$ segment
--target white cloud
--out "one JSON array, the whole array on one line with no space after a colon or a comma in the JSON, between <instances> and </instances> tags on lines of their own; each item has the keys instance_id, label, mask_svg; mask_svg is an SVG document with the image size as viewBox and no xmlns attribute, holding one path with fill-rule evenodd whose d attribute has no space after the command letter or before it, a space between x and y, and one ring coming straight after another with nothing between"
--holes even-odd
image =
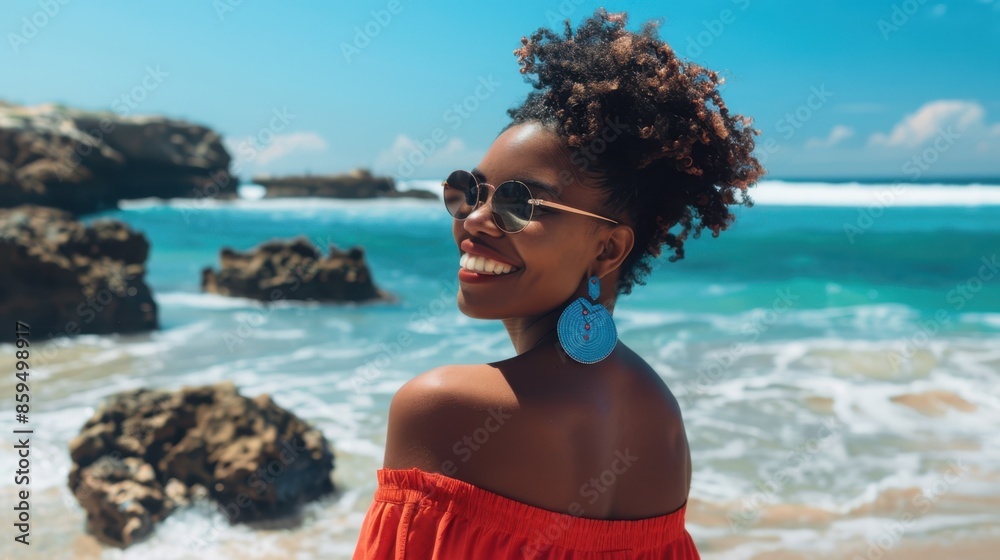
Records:
<instances>
[{"instance_id":1,"label":"white cloud","mask_svg":"<svg viewBox=\"0 0 1000 560\"><path fill-rule=\"evenodd\" d=\"M321 151L327 149L327 143L320 135L310 132L296 132L276 135L270 143L257 154L257 161L262 165L284 157L296 151Z\"/></svg>"},{"instance_id":2,"label":"white cloud","mask_svg":"<svg viewBox=\"0 0 1000 560\"><path fill-rule=\"evenodd\" d=\"M942 129L951 128L958 133L985 127L984 119L985 111L978 102L959 100L939 100L926 103L914 113L907 115L888 133L875 133L869 139L870 146L906 147L918 147L934 137Z\"/></svg>"},{"instance_id":3,"label":"white cloud","mask_svg":"<svg viewBox=\"0 0 1000 560\"><path fill-rule=\"evenodd\" d=\"M294 132L285 134L275 134L267 141L267 137L261 138L243 137L225 138L224 143L234 159L234 165L245 166L249 165L261 166L286 157L291 154L303 151L324 151L327 147L327 143L323 137L313 132Z\"/></svg>"},{"instance_id":4,"label":"white cloud","mask_svg":"<svg viewBox=\"0 0 1000 560\"><path fill-rule=\"evenodd\" d=\"M848 126L842 125L836 125L831 130L827 138L811 138L805 143L805 148L831 147L854 135L854 129Z\"/></svg>"},{"instance_id":5,"label":"white cloud","mask_svg":"<svg viewBox=\"0 0 1000 560\"><path fill-rule=\"evenodd\" d=\"M806 177L828 175L841 177L878 176L913 178L915 174L925 176L996 176L1000 168L1000 113L986 110L985 105L975 100L928 100L915 107L909 114L901 113L874 130L875 134L868 135L872 129L864 126L871 119L864 115L836 118L840 123L819 133L816 137L772 153L764 152L761 160L772 177L785 176ZM847 135L852 126L854 137ZM890 115L888 107L883 115Z\"/></svg>"},{"instance_id":6,"label":"white cloud","mask_svg":"<svg viewBox=\"0 0 1000 560\"><path fill-rule=\"evenodd\" d=\"M377 156L374 169L377 173L406 178L419 178L434 177L458 168L472 169L486 152L469 148L461 138L449 138L441 145L432 138L425 138L421 140L415 140L404 134L398 134L391 147L383 151Z\"/></svg>"}]
</instances>

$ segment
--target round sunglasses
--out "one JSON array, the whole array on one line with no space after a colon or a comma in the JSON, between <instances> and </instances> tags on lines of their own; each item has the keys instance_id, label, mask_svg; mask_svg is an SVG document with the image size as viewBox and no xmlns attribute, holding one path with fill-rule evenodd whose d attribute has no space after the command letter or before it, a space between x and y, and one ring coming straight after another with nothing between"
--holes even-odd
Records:
<instances>
[{"instance_id":1,"label":"round sunglasses","mask_svg":"<svg viewBox=\"0 0 1000 560\"><path fill-rule=\"evenodd\" d=\"M602 216L554 202L533 198L527 184L514 180L506 181L495 187L486 183L480 183L472 173L462 170L458 170L451 173L446 180L442 182L444 203L449 213L457 220L464 220L480 206L487 203L492 189L491 213L496 224L503 231L509 233L517 233L524 230L533 217L535 207L537 206L589 216L617 224L617 221Z\"/></svg>"}]
</instances>

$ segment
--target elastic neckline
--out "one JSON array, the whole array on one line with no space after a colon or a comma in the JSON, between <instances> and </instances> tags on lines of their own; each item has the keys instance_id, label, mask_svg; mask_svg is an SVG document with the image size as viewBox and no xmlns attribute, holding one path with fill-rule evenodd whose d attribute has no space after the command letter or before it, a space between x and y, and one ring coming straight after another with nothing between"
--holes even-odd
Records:
<instances>
[{"instance_id":1,"label":"elastic neckline","mask_svg":"<svg viewBox=\"0 0 1000 560\"><path fill-rule=\"evenodd\" d=\"M382 468L377 470L378 485L374 500L401 503L409 502L450 513L492 530L513 534L526 542L525 547L533 547L540 551L552 546L584 551L634 550L664 545L684 535L685 514L687 502L673 512L650 518L619 520L587 518L530 505L440 473L425 471L415 467L407 469Z\"/></svg>"}]
</instances>

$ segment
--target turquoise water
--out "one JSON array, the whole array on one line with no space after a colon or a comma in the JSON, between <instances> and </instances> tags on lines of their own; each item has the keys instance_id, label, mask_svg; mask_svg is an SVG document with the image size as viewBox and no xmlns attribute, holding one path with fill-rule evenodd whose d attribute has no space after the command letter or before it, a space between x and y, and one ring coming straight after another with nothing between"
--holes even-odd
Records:
<instances>
[{"instance_id":1,"label":"turquoise water","mask_svg":"<svg viewBox=\"0 0 1000 560\"><path fill-rule=\"evenodd\" d=\"M998 424L1000 420L1000 273L984 265L1000 254L1000 205L890 206L874 215L862 205L814 206L764 203L738 210L735 224L716 239L708 233L687 242L685 259L671 264L664 256L646 285L620 300L614 314L621 338L658 370L681 401L693 453L692 498L724 512L746 507L788 461L788 455L826 429L834 435L812 450L753 511L780 504L806 504L845 514L895 488L919 487L930 482L944 462L960 457L988 473L1000 472ZM146 235L152 245L147 278L159 306L161 331L143 335L64 339L50 343L50 358L39 369L35 421L44 428L38 438L37 510L51 522L39 528L40 549L61 556L84 543L82 513L64 487L69 464L65 446L103 396L139 385L169 388L233 379L247 396L270 392L277 402L320 426L336 448L338 496L308 507L301 526L291 529L228 527L207 505L180 512L163 523L152 538L125 554L176 556L182 551L254 557L291 549L303 557L349 558L381 464L387 408L394 391L408 378L441 364L490 362L512 356L512 347L500 323L466 318L455 307L458 252L452 239L450 218L434 200L340 201L299 199L210 203L136 203L101 216L123 220ZM363 245L376 284L400 297L397 303L335 305L284 301L266 304L199 293L201 268L216 265L221 247L245 250L267 240L305 235L320 247ZM892 401L894 397L941 390L973 406L933 416ZM817 543L862 537L863 527L812 527ZM731 532L693 522L691 532L705 551ZM752 514L736 531L750 539L760 528ZM997 481L976 487L977 495L1000 497ZM967 442L959 449L940 442Z\"/></svg>"},{"instance_id":2,"label":"turquoise water","mask_svg":"<svg viewBox=\"0 0 1000 560\"><path fill-rule=\"evenodd\" d=\"M923 313L956 306L946 296L958 284L976 275L983 262L1000 251L1000 206L927 208L921 207L889 208L865 233L847 233L845 225L857 225L859 211L853 208L757 206L736 209L736 223L716 239L708 233L688 243L685 259L672 263L659 259L660 269L632 294L623 298L619 306L699 313L736 313L768 305L777 287L785 287L800 298L798 310L877 304L901 304ZM457 252L447 216L434 203L399 202L396 206L365 203L279 209L221 207L203 211L150 207L104 215L124 220L145 233L153 246L147 277L157 294L197 293L201 267L216 266L221 245L243 250L272 238L304 235L324 249L332 242L341 247L363 245L378 284L404 298L395 311L417 310L422 300L437 295L435 288L454 284ZM966 300L962 312L987 312L1000 310L999 280ZM163 309L163 319L173 320L169 309Z\"/></svg>"}]
</instances>

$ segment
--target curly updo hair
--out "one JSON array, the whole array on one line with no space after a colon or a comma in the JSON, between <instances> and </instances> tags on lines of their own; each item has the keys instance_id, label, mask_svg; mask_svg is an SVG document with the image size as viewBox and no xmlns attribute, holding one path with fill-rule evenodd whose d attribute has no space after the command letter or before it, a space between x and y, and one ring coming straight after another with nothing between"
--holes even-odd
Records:
<instances>
[{"instance_id":1,"label":"curly updo hair","mask_svg":"<svg viewBox=\"0 0 1000 560\"><path fill-rule=\"evenodd\" d=\"M601 187L606 209L633 227L636 243L620 268L616 294L629 294L636 283L643 284L664 244L674 250L669 262L684 258L684 242L692 231L696 239L705 227L716 237L735 219L727 205L754 205L746 191L765 173L761 164L752 154L758 131L750 127L753 119L730 114L717 89L724 80L715 72L679 58L669 45L657 37L658 22L648 20L637 34L626 30L627 15L599 8L573 31L567 19L562 37L545 27L521 39L522 46L515 51L526 80L534 87L522 104L507 111L512 120L505 128L534 121L557 133L570 151L577 176L592 177Z\"/></svg>"}]
</instances>

